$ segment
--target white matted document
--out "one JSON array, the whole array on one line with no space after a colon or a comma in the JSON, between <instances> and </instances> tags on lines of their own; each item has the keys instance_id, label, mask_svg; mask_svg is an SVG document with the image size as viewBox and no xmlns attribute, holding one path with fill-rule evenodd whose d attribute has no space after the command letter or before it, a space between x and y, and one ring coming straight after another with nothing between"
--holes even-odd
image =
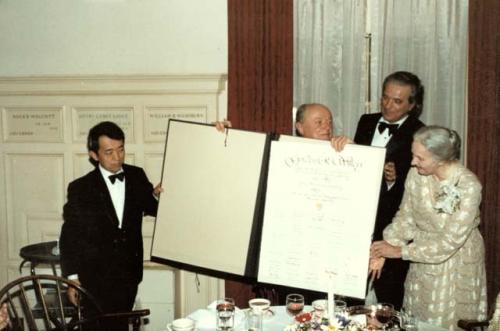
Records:
<instances>
[{"instance_id":1,"label":"white matted document","mask_svg":"<svg viewBox=\"0 0 500 331\"><path fill-rule=\"evenodd\" d=\"M271 143L267 188L258 273L258 282L289 286L361 298L365 298L369 258L369 249L375 221L385 156L385 149L381 148L349 144L341 153L337 153L331 146L329 141L314 141L307 139L286 136Z\"/></svg>"},{"instance_id":2,"label":"white matted document","mask_svg":"<svg viewBox=\"0 0 500 331\"><path fill-rule=\"evenodd\" d=\"M269 138L267 134L227 128L223 134L210 125L174 120L170 120L167 139L162 177L162 186L164 190L160 198L153 239L151 256L153 261L169 264L178 263L236 275L252 274L249 270L249 261L258 255L251 250L257 245L251 240L261 203L260 194L262 166L267 164L266 158L268 150ZM256 275L255 265L252 276Z\"/></svg>"}]
</instances>

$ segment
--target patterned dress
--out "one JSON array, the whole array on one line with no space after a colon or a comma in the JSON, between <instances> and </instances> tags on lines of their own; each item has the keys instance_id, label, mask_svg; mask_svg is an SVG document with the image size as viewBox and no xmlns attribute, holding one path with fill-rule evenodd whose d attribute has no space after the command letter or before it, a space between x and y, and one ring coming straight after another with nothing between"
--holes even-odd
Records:
<instances>
[{"instance_id":1,"label":"patterned dress","mask_svg":"<svg viewBox=\"0 0 500 331\"><path fill-rule=\"evenodd\" d=\"M440 181L433 176L420 176L415 168L411 169L406 180L404 196L399 210L392 222L384 231L384 239L391 244L402 247L402 258L411 262L405 285L404 308L421 320L452 330L459 330L456 324L458 319L485 319L487 311L486 294L486 280L483 239L478 229L479 221L479 207L481 200L481 184L473 173L461 165L453 163L448 180Z\"/></svg>"}]
</instances>

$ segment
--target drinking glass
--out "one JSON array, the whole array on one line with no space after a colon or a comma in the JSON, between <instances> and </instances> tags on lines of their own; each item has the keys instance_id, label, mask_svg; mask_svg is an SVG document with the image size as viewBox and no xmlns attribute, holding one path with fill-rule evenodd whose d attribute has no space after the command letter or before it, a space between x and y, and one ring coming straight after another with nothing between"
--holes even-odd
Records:
<instances>
[{"instance_id":1,"label":"drinking glass","mask_svg":"<svg viewBox=\"0 0 500 331\"><path fill-rule=\"evenodd\" d=\"M344 317L346 314L347 305L345 301L341 300L334 300L334 313L336 317Z\"/></svg>"},{"instance_id":2,"label":"drinking glass","mask_svg":"<svg viewBox=\"0 0 500 331\"><path fill-rule=\"evenodd\" d=\"M262 315L262 310L258 309L251 309L247 311L246 316L246 330L249 331L261 331L262 329L263 316Z\"/></svg>"},{"instance_id":3,"label":"drinking glass","mask_svg":"<svg viewBox=\"0 0 500 331\"><path fill-rule=\"evenodd\" d=\"M286 305L287 311L290 315L295 316L301 313L304 307L304 299L303 295L293 293L295 294L288 294L286 297Z\"/></svg>"},{"instance_id":4,"label":"drinking glass","mask_svg":"<svg viewBox=\"0 0 500 331\"><path fill-rule=\"evenodd\" d=\"M385 329L391 320L394 315L394 308L392 304L388 303L380 303L376 305L375 313L375 317L378 322L382 324L382 330L386 331L385 330Z\"/></svg>"},{"instance_id":5,"label":"drinking glass","mask_svg":"<svg viewBox=\"0 0 500 331\"><path fill-rule=\"evenodd\" d=\"M409 312L405 311L404 307L401 311L401 327L403 330L410 331L417 331L418 329L418 325L417 327L418 322L416 317L412 314Z\"/></svg>"},{"instance_id":6,"label":"drinking glass","mask_svg":"<svg viewBox=\"0 0 500 331\"><path fill-rule=\"evenodd\" d=\"M314 309L313 313L316 318L320 319L327 316L327 300L325 299L319 299L312 302L312 308Z\"/></svg>"},{"instance_id":7,"label":"drinking glass","mask_svg":"<svg viewBox=\"0 0 500 331\"><path fill-rule=\"evenodd\" d=\"M218 331L223 331L232 330L234 326L234 318L235 304L233 298L225 298L217 300L216 306L216 312L217 318L216 323Z\"/></svg>"}]
</instances>

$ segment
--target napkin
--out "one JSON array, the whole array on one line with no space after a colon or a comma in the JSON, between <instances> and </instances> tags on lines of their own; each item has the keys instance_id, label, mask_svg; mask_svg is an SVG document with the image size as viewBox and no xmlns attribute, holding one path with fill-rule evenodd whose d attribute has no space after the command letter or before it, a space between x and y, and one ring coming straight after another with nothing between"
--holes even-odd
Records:
<instances>
[{"instance_id":1,"label":"napkin","mask_svg":"<svg viewBox=\"0 0 500 331\"><path fill-rule=\"evenodd\" d=\"M201 329L215 329L216 324L215 315L215 311L213 311L206 309L199 309L187 316L188 318L193 319L196 323L196 328L200 330Z\"/></svg>"}]
</instances>

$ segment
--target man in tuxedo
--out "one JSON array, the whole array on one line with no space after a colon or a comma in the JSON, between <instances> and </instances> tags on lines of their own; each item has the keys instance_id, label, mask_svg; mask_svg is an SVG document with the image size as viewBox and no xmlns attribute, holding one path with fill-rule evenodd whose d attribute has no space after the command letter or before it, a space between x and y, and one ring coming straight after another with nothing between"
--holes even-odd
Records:
<instances>
[{"instance_id":1,"label":"man in tuxedo","mask_svg":"<svg viewBox=\"0 0 500 331\"><path fill-rule=\"evenodd\" d=\"M423 109L423 103L424 89L418 77L410 72L400 71L393 73L386 77L383 83L383 89L380 103L381 113L365 114L359 120L354 140L357 144L382 147L386 147L386 157L384 169L384 177L382 181L373 239L374 241L383 240L383 230L392 220L400 205L404 191L404 183L411 164L412 153L411 148L414 133L424 125L418 118ZM374 280L374 289L378 302L388 302L393 304L397 310L401 308L404 292L404 283L409 265L407 261L399 259L390 259L385 264L379 279Z\"/></svg>"},{"instance_id":2,"label":"man in tuxedo","mask_svg":"<svg viewBox=\"0 0 500 331\"><path fill-rule=\"evenodd\" d=\"M60 239L61 264L63 276L73 280L84 287L94 296L104 312L124 312L132 310L139 283L142 279L143 267L142 219L144 215L156 215L158 203L157 198L162 190L159 185L154 189L142 168L124 164L125 152L124 144L125 140L123 131L114 122L100 122L89 131L87 144L90 160L95 166L94 170L70 183L68 187L67 202L64 207L63 215L64 219ZM107 326L106 330L128 330L128 325L124 322ZM71 302L75 303L78 299L74 290L70 289L67 294Z\"/></svg>"}]
</instances>

